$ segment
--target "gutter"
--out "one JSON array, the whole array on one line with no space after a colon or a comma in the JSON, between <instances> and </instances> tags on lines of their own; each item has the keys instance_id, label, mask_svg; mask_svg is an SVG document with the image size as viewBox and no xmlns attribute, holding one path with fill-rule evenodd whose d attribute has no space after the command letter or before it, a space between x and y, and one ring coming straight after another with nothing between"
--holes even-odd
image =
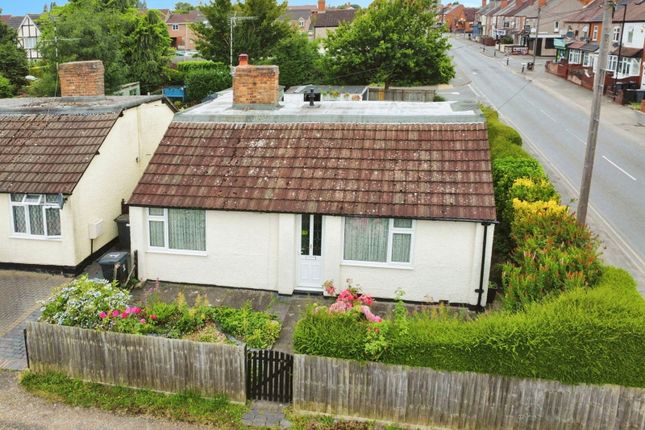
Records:
<instances>
[{"instance_id":1,"label":"gutter","mask_svg":"<svg viewBox=\"0 0 645 430\"><path fill-rule=\"evenodd\" d=\"M484 226L484 230L481 256L482 254L480 273L479 289L475 290L478 294L477 307L479 310L483 310L482 302L482 298L484 290L483 287L485 271L486 250L487 242L487 234L488 226L494 223L490 222L483 222L480 224Z\"/></svg>"}]
</instances>

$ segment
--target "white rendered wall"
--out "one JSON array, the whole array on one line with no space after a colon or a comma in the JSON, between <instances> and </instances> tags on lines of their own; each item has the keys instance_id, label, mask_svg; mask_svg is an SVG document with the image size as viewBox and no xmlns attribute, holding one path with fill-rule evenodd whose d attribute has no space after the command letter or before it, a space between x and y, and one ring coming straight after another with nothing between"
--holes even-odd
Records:
<instances>
[{"instance_id":1,"label":"white rendered wall","mask_svg":"<svg viewBox=\"0 0 645 430\"><path fill-rule=\"evenodd\" d=\"M61 221L61 239L38 239L18 237L13 232L10 198L10 194L0 194L0 263L11 263L36 265L75 266L73 208L75 204L73 196L66 202L60 215Z\"/></svg>"},{"instance_id":2,"label":"white rendered wall","mask_svg":"<svg viewBox=\"0 0 645 430\"><path fill-rule=\"evenodd\" d=\"M270 290L290 295L297 287L299 247L298 222L299 215L217 211L206 211L206 251L200 255L190 255L186 253L149 251L146 209L131 207L130 212L132 250L138 250L140 279L159 279L165 281ZM484 226L479 223L466 222L416 221L412 264L405 268L362 266L358 264L343 263L343 217L325 216L323 223L323 280L333 280L337 287L344 287L346 278L351 278L365 292L380 298L395 298L397 288L403 289L405 301L445 301L477 305L478 294L474 291L479 288ZM494 225L488 228L482 301L485 305Z\"/></svg>"},{"instance_id":3,"label":"white rendered wall","mask_svg":"<svg viewBox=\"0 0 645 430\"><path fill-rule=\"evenodd\" d=\"M93 252L117 237L117 227L114 219L121 214L121 200L129 198L172 119L174 113L163 102L157 101L126 110L117 121L74 190L73 195L76 203L73 208L75 223L75 264L79 263L90 255L91 247L88 228L91 220L103 219L103 234L94 240Z\"/></svg>"}]
</instances>

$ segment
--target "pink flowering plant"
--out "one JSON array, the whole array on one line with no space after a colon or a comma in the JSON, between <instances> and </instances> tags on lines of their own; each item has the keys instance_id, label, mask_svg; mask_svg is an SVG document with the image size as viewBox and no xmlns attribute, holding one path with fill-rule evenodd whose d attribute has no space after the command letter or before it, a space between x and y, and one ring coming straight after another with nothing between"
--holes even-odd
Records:
<instances>
[{"instance_id":1,"label":"pink flowering plant","mask_svg":"<svg viewBox=\"0 0 645 430\"><path fill-rule=\"evenodd\" d=\"M336 288L331 280L325 281L323 287L327 295L336 296L336 301L328 309L328 313L343 313L354 312L364 316L369 322L378 323L382 321L382 318L374 314L370 308L374 301L371 296L362 292L358 286L354 286L352 279L346 279L346 288L336 295Z\"/></svg>"}]
</instances>

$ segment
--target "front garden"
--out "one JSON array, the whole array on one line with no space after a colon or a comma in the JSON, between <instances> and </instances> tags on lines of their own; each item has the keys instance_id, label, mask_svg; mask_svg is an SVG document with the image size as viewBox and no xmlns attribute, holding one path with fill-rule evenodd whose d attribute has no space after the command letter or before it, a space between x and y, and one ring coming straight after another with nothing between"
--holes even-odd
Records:
<instances>
[{"instance_id":1,"label":"front garden","mask_svg":"<svg viewBox=\"0 0 645 430\"><path fill-rule=\"evenodd\" d=\"M560 203L559 196L538 162L521 148L522 140L516 131L502 123L493 109L482 107L487 120L492 160L492 169L499 223L495 233L492 279L502 291L501 310L484 313L474 320L468 320L441 307L428 311L409 314L400 301L390 318L371 317L357 290L340 293L336 303L328 308L311 307L297 325L294 335L294 347L298 353L428 367L439 370L470 371L521 377L537 377L571 383L617 384L645 388L645 300L638 294L634 279L622 269L605 266L599 256L598 241L587 227L579 225L570 210Z\"/></svg>"},{"instance_id":2,"label":"front garden","mask_svg":"<svg viewBox=\"0 0 645 430\"><path fill-rule=\"evenodd\" d=\"M193 306L188 305L183 293L179 293L173 302L160 301L158 283L146 290L139 304L135 303L128 291L106 281L89 279L84 275L58 290L45 302L40 320L48 323L129 334L143 334L178 339L187 339L195 341L221 343L244 343L253 348L270 348L280 336L281 325L274 315L265 312L253 310L249 303L238 309L224 306L211 306L206 297L198 295Z\"/></svg>"}]
</instances>

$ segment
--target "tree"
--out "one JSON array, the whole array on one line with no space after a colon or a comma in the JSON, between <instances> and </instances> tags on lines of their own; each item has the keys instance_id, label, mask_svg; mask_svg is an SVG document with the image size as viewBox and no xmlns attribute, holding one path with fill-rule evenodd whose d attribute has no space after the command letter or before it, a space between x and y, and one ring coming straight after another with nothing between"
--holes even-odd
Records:
<instances>
[{"instance_id":1,"label":"tree","mask_svg":"<svg viewBox=\"0 0 645 430\"><path fill-rule=\"evenodd\" d=\"M353 22L341 24L337 31L329 35L324 44L327 52L324 58L324 66L333 84L356 84L383 83L387 89L392 85L428 85L447 82L456 75L451 60L447 53L450 46L437 27L434 12L436 5L434 0L375 0L368 8L360 11Z\"/></svg>"},{"instance_id":2,"label":"tree","mask_svg":"<svg viewBox=\"0 0 645 430\"><path fill-rule=\"evenodd\" d=\"M318 68L321 56L318 50L318 45L315 41L310 41L307 36L299 32L294 32L291 36L284 39L277 43L272 52L272 56L263 60L263 64L274 64L279 66L279 83L287 87L297 85L312 83L316 83L319 78Z\"/></svg>"},{"instance_id":3,"label":"tree","mask_svg":"<svg viewBox=\"0 0 645 430\"><path fill-rule=\"evenodd\" d=\"M175 8L174 13L181 14L186 14L191 11L195 10L195 6L187 2L180 1L180 2L175 3Z\"/></svg>"},{"instance_id":4,"label":"tree","mask_svg":"<svg viewBox=\"0 0 645 430\"><path fill-rule=\"evenodd\" d=\"M0 21L0 71L4 77L8 80L11 87L14 92L19 90L26 82L25 77L29 72L27 59L25 51L19 47L17 39L17 32ZM8 91L6 85L4 91Z\"/></svg>"},{"instance_id":5,"label":"tree","mask_svg":"<svg viewBox=\"0 0 645 430\"><path fill-rule=\"evenodd\" d=\"M227 63L229 62L230 38L230 17L234 16L243 17L253 17L253 19L239 20L234 27L233 53L234 59L241 53L247 53L252 60L259 60L270 55L277 43L290 35L294 31L288 23L282 17L286 11L286 3L278 4L276 0L246 0L233 5L230 0L211 0L209 4L199 8L206 17L207 23L196 23L193 28L200 38L197 44L197 49L204 58Z\"/></svg>"},{"instance_id":6,"label":"tree","mask_svg":"<svg viewBox=\"0 0 645 430\"><path fill-rule=\"evenodd\" d=\"M10 81L6 78L0 74L0 98L8 98L13 96L14 94L14 88Z\"/></svg>"},{"instance_id":7,"label":"tree","mask_svg":"<svg viewBox=\"0 0 645 430\"><path fill-rule=\"evenodd\" d=\"M123 55L124 61L128 66L128 79L134 81L139 81L144 93L154 90L165 81L165 69L172 55L171 42L166 25L157 10L149 10L144 14L137 14L132 25L132 30L128 32L123 42Z\"/></svg>"}]
</instances>

